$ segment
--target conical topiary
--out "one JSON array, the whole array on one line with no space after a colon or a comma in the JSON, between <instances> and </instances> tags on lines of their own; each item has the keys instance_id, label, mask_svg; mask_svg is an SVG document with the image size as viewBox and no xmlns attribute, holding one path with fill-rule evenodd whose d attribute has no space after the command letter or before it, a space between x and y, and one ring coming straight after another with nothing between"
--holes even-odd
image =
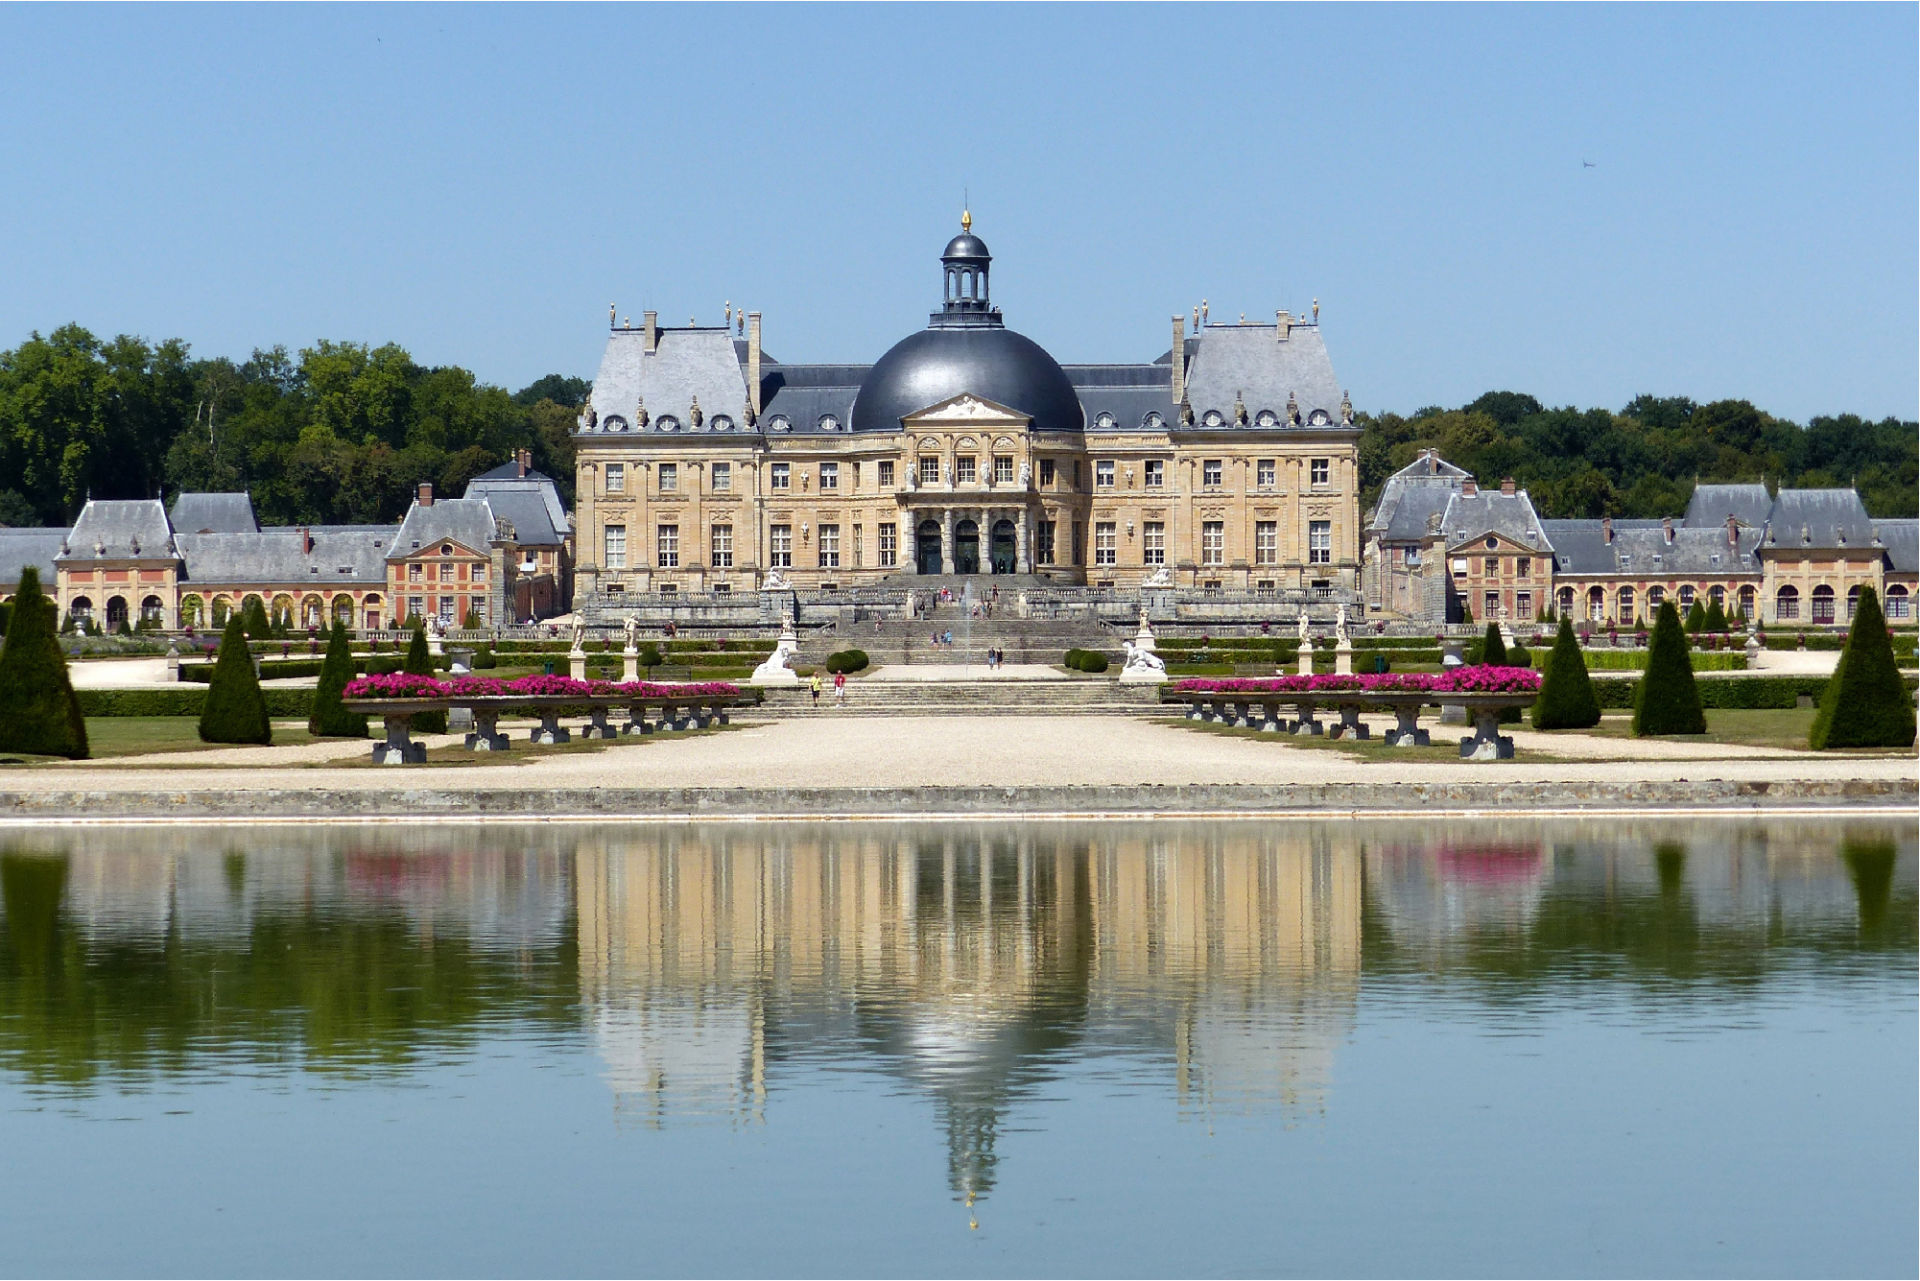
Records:
<instances>
[{"instance_id":1,"label":"conical topiary","mask_svg":"<svg viewBox=\"0 0 1920 1281\"><path fill-rule=\"evenodd\" d=\"M1542 730L1592 727L1599 723L1602 714L1570 619L1562 618L1532 713L1533 727Z\"/></svg>"},{"instance_id":2,"label":"conical topiary","mask_svg":"<svg viewBox=\"0 0 1920 1281\"><path fill-rule=\"evenodd\" d=\"M1689 634L1698 634L1708 626L1708 614L1697 597L1689 608L1685 618L1685 631Z\"/></svg>"},{"instance_id":3,"label":"conical topiary","mask_svg":"<svg viewBox=\"0 0 1920 1281\"><path fill-rule=\"evenodd\" d=\"M1497 623L1488 622L1482 644L1480 660L1482 664L1490 666L1505 666L1507 661L1507 651Z\"/></svg>"},{"instance_id":4,"label":"conical topiary","mask_svg":"<svg viewBox=\"0 0 1920 1281\"><path fill-rule=\"evenodd\" d=\"M242 614L237 612L229 617L220 645L197 730L203 742L271 744L272 732L265 701L247 642Z\"/></svg>"},{"instance_id":5,"label":"conical topiary","mask_svg":"<svg viewBox=\"0 0 1920 1281\"><path fill-rule=\"evenodd\" d=\"M424 629L417 625L412 634L402 671L409 674L433 677L435 672ZM447 733L447 715L443 710L417 714L412 718L411 726L414 731L425 734Z\"/></svg>"},{"instance_id":6,"label":"conical topiary","mask_svg":"<svg viewBox=\"0 0 1920 1281\"><path fill-rule=\"evenodd\" d=\"M55 621L56 607L40 587L38 567L23 567L4 641L0 643L0 750L83 759L90 755L84 718L67 673L66 658L59 645Z\"/></svg>"},{"instance_id":7,"label":"conical topiary","mask_svg":"<svg viewBox=\"0 0 1920 1281\"><path fill-rule=\"evenodd\" d=\"M1874 589L1866 586L1861 592L1847 640L1835 672L1825 689L1808 739L1813 750L1852 747L1911 747L1915 741L1916 721L1914 703L1899 674L1887 627Z\"/></svg>"},{"instance_id":8,"label":"conical topiary","mask_svg":"<svg viewBox=\"0 0 1920 1281\"><path fill-rule=\"evenodd\" d=\"M1720 601L1714 600L1709 603L1705 613L1704 628L1708 633L1721 634L1729 631L1729 623Z\"/></svg>"},{"instance_id":9,"label":"conical topiary","mask_svg":"<svg viewBox=\"0 0 1920 1281\"><path fill-rule=\"evenodd\" d=\"M1635 736L1704 734L1706 725L1679 614L1671 601L1662 603L1649 646L1648 665L1637 690L1632 729Z\"/></svg>"},{"instance_id":10,"label":"conical topiary","mask_svg":"<svg viewBox=\"0 0 1920 1281\"><path fill-rule=\"evenodd\" d=\"M257 641L268 639L271 635L272 627L264 604L259 596L251 596L246 599L242 612L243 626L249 639Z\"/></svg>"},{"instance_id":11,"label":"conical topiary","mask_svg":"<svg viewBox=\"0 0 1920 1281\"><path fill-rule=\"evenodd\" d=\"M342 704L342 691L355 674L347 632L344 624L336 620L331 630L327 650L317 684L313 706L308 725L309 732L318 737L340 737L365 738L368 732L368 717L349 711Z\"/></svg>"}]
</instances>

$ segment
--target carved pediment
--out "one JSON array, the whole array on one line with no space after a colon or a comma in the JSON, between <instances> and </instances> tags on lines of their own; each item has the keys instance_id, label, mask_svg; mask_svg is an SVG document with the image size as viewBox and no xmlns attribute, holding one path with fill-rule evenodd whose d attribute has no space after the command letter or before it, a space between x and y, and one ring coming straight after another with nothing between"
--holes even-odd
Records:
<instances>
[{"instance_id":1,"label":"carved pediment","mask_svg":"<svg viewBox=\"0 0 1920 1281\"><path fill-rule=\"evenodd\" d=\"M1031 422L1031 417L1004 405L970 394L964 393L907 416L903 421L915 427L951 425L990 422L999 424L1024 426Z\"/></svg>"}]
</instances>

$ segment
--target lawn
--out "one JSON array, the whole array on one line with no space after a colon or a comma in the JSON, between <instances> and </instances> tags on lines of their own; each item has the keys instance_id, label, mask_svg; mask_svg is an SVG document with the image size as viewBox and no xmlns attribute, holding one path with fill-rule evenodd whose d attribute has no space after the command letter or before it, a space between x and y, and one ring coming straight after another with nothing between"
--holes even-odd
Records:
<instances>
[{"instance_id":1,"label":"lawn","mask_svg":"<svg viewBox=\"0 0 1920 1281\"><path fill-rule=\"evenodd\" d=\"M1470 726L1442 725L1432 720L1422 720L1422 727L1428 730L1432 741L1428 747L1390 747L1379 736L1380 726L1374 726L1375 737L1364 740L1330 739L1324 736L1303 736L1187 720L1183 717L1171 723L1193 731L1221 736L1250 738L1298 749L1336 752L1363 763L1375 764L1416 761L1460 763L1459 741L1471 733ZM1528 748L1516 750L1515 760L1521 763L1554 763L1571 759L1548 752ZM1338 723L1336 715L1321 717L1326 724ZM1509 732L1515 727L1505 726L1502 732Z\"/></svg>"},{"instance_id":2,"label":"lawn","mask_svg":"<svg viewBox=\"0 0 1920 1281\"><path fill-rule=\"evenodd\" d=\"M92 717L87 719L88 740L92 759L103 759L148 753L200 751L232 745L202 743L197 734L198 717ZM305 744L314 741L303 725L296 722L274 722L273 741L275 745ZM10 755L0 756L0 765L63 763L64 758Z\"/></svg>"},{"instance_id":3,"label":"lawn","mask_svg":"<svg viewBox=\"0 0 1920 1281\"><path fill-rule=\"evenodd\" d=\"M1700 736L1656 736L1679 742L1698 742L1805 750L1816 708L1789 709L1706 709L1707 734ZM1626 739L1631 739L1631 712L1607 712L1597 728L1576 732Z\"/></svg>"}]
</instances>

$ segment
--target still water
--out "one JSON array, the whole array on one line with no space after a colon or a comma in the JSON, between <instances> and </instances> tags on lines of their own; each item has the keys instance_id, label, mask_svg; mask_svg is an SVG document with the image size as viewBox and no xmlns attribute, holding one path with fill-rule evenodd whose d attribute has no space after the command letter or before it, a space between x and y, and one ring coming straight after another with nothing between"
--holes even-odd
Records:
<instances>
[{"instance_id":1,"label":"still water","mask_svg":"<svg viewBox=\"0 0 1920 1281\"><path fill-rule=\"evenodd\" d=\"M0 1271L9 1274L1914 1274L1916 1269L1916 895L1914 822L1731 819L1646 822L857 824L0 830Z\"/></svg>"}]
</instances>

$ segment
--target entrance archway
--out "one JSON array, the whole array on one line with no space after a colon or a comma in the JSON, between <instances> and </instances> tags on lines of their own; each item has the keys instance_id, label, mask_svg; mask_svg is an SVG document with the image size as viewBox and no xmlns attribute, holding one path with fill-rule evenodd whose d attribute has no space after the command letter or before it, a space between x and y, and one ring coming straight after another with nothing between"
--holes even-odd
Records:
<instances>
[{"instance_id":1,"label":"entrance archway","mask_svg":"<svg viewBox=\"0 0 1920 1281\"><path fill-rule=\"evenodd\" d=\"M1012 520L1000 519L992 527L991 550L991 567L994 574L1011 574L1016 572L1016 534Z\"/></svg>"},{"instance_id":2,"label":"entrance archway","mask_svg":"<svg viewBox=\"0 0 1920 1281\"><path fill-rule=\"evenodd\" d=\"M941 571L941 531L939 523L933 520L925 520L917 526L915 558L918 572L924 575L938 575Z\"/></svg>"},{"instance_id":3,"label":"entrance archway","mask_svg":"<svg viewBox=\"0 0 1920 1281\"><path fill-rule=\"evenodd\" d=\"M955 528L954 563L955 573L964 575L980 573L980 538L978 524L969 518L957 523Z\"/></svg>"}]
</instances>

